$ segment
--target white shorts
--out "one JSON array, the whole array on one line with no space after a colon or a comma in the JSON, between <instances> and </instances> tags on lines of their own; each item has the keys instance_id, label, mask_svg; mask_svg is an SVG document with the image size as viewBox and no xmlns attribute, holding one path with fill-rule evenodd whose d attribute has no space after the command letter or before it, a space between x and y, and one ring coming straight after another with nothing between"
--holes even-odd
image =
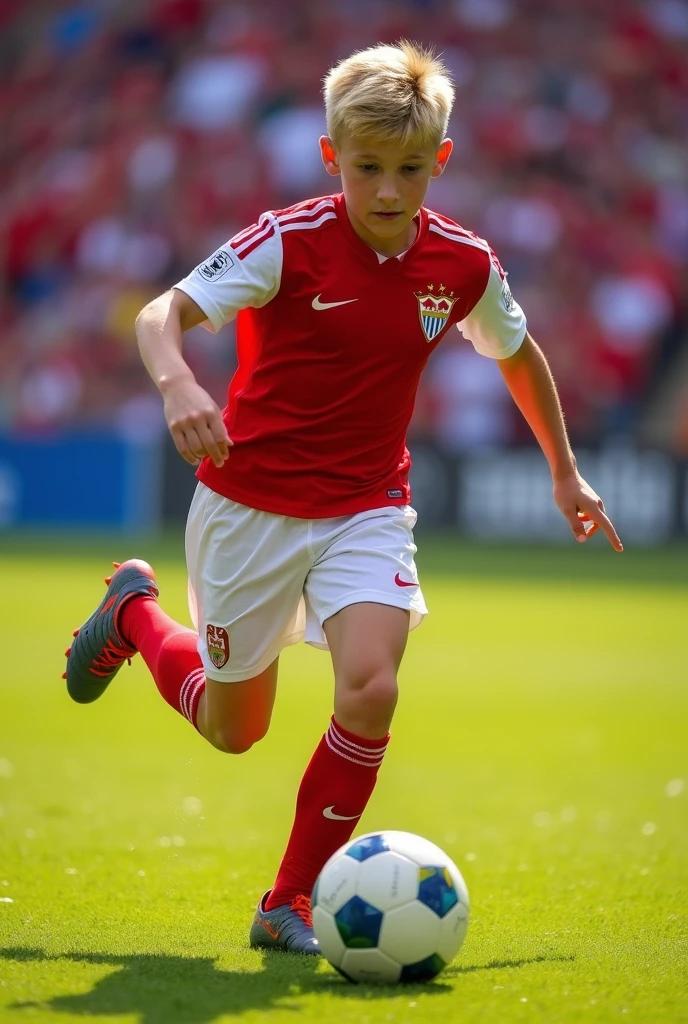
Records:
<instances>
[{"instance_id":1,"label":"white shorts","mask_svg":"<svg viewBox=\"0 0 688 1024\"><path fill-rule=\"evenodd\" d=\"M267 513L233 502L199 483L192 501L187 522L186 539L190 615L199 633L198 649L208 678L224 682L242 681L260 674L277 658L283 648L301 640L327 651L327 644L322 625L325 620L352 603L373 602L410 610L409 629L418 625L427 611L417 576L413 530L417 513L409 506L380 508L348 516L308 520Z\"/></svg>"}]
</instances>

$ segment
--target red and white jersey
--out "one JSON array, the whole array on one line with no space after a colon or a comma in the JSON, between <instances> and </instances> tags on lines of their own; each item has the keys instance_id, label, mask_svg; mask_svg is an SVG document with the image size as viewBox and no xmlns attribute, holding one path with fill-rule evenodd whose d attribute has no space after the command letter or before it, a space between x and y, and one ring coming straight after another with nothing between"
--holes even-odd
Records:
<instances>
[{"instance_id":1,"label":"red and white jersey","mask_svg":"<svg viewBox=\"0 0 688 1024\"><path fill-rule=\"evenodd\" d=\"M485 356L502 359L517 351L527 331L523 313L512 297L499 262L487 243L449 219L422 207L415 242L401 257L383 258L358 237L350 224L342 194L300 203L286 210L263 213L258 223L235 236L177 284L207 314L206 326L214 332L237 315L238 368L231 382L224 419L234 445L224 466L218 470L207 457L196 474L209 488L241 504L277 514L307 519L353 514L377 507L408 504L410 459L405 440L420 376L431 352L454 325Z\"/></svg>"}]
</instances>

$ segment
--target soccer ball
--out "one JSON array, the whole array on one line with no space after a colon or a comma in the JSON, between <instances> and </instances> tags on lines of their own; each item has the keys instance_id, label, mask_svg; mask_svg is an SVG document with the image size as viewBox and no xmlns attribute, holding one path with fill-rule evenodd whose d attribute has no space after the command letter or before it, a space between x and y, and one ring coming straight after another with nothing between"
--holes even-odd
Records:
<instances>
[{"instance_id":1,"label":"soccer ball","mask_svg":"<svg viewBox=\"0 0 688 1024\"><path fill-rule=\"evenodd\" d=\"M326 863L317 880L312 894L313 926L325 958L350 981L386 984L427 981L433 978L454 958L464 939L468 923L469 903L467 888L457 867L439 847L422 837L402 831L387 831L367 834L351 841L339 849Z\"/></svg>"}]
</instances>

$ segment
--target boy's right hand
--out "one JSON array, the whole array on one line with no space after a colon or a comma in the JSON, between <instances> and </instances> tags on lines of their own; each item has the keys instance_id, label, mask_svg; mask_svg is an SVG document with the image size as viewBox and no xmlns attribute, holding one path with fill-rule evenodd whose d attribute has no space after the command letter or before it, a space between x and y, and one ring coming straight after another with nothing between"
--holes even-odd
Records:
<instances>
[{"instance_id":1,"label":"boy's right hand","mask_svg":"<svg viewBox=\"0 0 688 1024\"><path fill-rule=\"evenodd\" d=\"M233 443L229 437L219 408L209 394L193 379L167 385L162 391L166 421L177 450L190 465L197 466L203 457L209 456L216 467L221 468L229 455L229 449Z\"/></svg>"}]
</instances>

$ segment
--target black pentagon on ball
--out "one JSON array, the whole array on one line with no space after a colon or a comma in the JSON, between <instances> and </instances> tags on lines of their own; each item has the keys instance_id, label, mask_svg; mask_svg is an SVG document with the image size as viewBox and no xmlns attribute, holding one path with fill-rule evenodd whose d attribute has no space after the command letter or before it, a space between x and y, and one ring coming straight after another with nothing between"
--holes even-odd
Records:
<instances>
[{"instance_id":1,"label":"black pentagon on ball","mask_svg":"<svg viewBox=\"0 0 688 1024\"><path fill-rule=\"evenodd\" d=\"M439 867L425 867L420 869L420 879L418 895L418 900L430 908L440 917L444 917L458 901L458 895L452 879L447 869Z\"/></svg>"},{"instance_id":2,"label":"black pentagon on ball","mask_svg":"<svg viewBox=\"0 0 688 1024\"><path fill-rule=\"evenodd\" d=\"M433 954L425 959L414 964L404 966L401 972L400 981L403 983L426 982L437 976L446 965L442 958L437 954Z\"/></svg>"},{"instance_id":3,"label":"black pentagon on ball","mask_svg":"<svg viewBox=\"0 0 688 1024\"><path fill-rule=\"evenodd\" d=\"M334 917L340 935L345 945L349 948L374 948L377 944L384 914L358 896L354 896L338 910Z\"/></svg>"},{"instance_id":4,"label":"black pentagon on ball","mask_svg":"<svg viewBox=\"0 0 688 1024\"><path fill-rule=\"evenodd\" d=\"M346 851L346 855L360 862L361 862L375 855L389 850L389 846L383 834L376 834L359 840Z\"/></svg>"}]
</instances>

